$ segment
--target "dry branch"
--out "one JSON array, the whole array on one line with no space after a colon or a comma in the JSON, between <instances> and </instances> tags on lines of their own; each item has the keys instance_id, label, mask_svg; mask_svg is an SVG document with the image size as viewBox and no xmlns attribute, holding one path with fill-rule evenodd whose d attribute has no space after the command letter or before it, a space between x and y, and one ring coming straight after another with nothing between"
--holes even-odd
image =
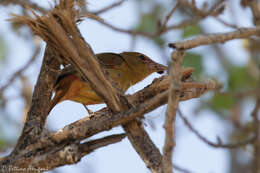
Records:
<instances>
[{"instance_id":1,"label":"dry branch","mask_svg":"<svg viewBox=\"0 0 260 173\"><path fill-rule=\"evenodd\" d=\"M53 87L58 76L59 65L54 58L55 54L52 52L51 48L47 47L45 53L40 72L33 94L32 99L32 103L26 119L22 133L18 140L16 146L11 155L15 155L26 149L31 143L35 143L37 141L41 138L45 131L44 127L48 112L48 106L50 103Z\"/></svg>"},{"instance_id":2,"label":"dry branch","mask_svg":"<svg viewBox=\"0 0 260 173\"><path fill-rule=\"evenodd\" d=\"M99 15L108 11L109 11L114 8L120 6L124 1L125 3L125 0L121 0L119 1L114 3L104 8L94 12L90 12L96 15Z\"/></svg>"},{"instance_id":3,"label":"dry branch","mask_svg":"<svg viewBox=\"0 0 260 173\"><path fill-rule=\"evenodd\" d=\"M24 66L15 72L5 85L3 85L0 89L0 96L2 96L4 91L5 91L5 89L9 87L15 80L16 78L21 77L22 73L26 70L27 70L30 65L35 61L40 52L40 46L38 46L30 59Z\"/></svg>"},{"instance_id":4,"label":"dry branch","mask_svg":"<svg viewBox=\"0 0 260 173\"><path fill-rule=\"evenodd\" d=\"M169 47L175 48L179 50L182 50L194 48L199 46L212 44L217 43L223 43L230 40L236 39L247 38L251 36L257 35L260 30L260 27L257 27L253 28L241 28L236 31L218 34L210 34L199 36L198 36L193 39L188 40L169 44Z\"/></svg>"},{"instance_id":5,"label":"dry branch","mask_svg":"<svg viewBox=\"0 0 260 173\"><path fill-rule=\"evenodd\" d=\"M26 1L22 0L1 0L0 3L2 5L6 6L12 4L20 5L21 6L26 9L27 8L31 8L38 11L42 13L46 13L47 11L48 10L40 6L36 3L32 2L29 0Z\"/></svg>"},{"instance_id":6,"label":"dry branch","mask_svg":"<svg viewBox=\"0 0 260 173\"><path fill-rule=\"evenodd\" d=\"M183 121L186 126L201 140L208 145L215 148L222 148L231 149L246 146L244 145L252 144L254 140L255 142L255 137L250 138L243 141L239 141L234 143L224 144L221 141L219 137L218 139L218 143L213 143L215 142L210 141L205 137L199 133L200 132L196 130L188 120L178 108L178 113L180 117Z\"/></svg>"},{"instance_id":7,"label":"dry branch","mask_svg":"<svg viewBox=\"0 0 260 173\"><path fill-rule=\"evenodd\" d=\"M173 173L172 157L173 151L175 144L174 134L175 132L175 124L176 114L180 98L181 92L181 67L182 61L184 54L185 53L180 51L176 51L172 53L172 64L170 70L170 82L171 80L169 91L168 105L167 108L165 121L164 125L165 131L165 141L163 149L163 167L164 173Z\"/></svg>"}]
</instances>

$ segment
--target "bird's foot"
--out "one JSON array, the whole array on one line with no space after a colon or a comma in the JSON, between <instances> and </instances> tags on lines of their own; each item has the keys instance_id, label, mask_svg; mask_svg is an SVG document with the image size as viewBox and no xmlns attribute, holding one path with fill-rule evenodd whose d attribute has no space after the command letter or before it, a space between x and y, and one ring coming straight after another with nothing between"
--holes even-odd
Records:
<instances>
[{"instance_id":1,"label":"bird's foot","mask_svg":"<svg viewBox=\"0 0 260 173\"><path fill-rule=\"evenodd\" d=\"M83 104L84 107L87 111L89 115L90 116L96 115L94 114L96 113L87 108L87 106Z\"/></svg>"}]
</instances>

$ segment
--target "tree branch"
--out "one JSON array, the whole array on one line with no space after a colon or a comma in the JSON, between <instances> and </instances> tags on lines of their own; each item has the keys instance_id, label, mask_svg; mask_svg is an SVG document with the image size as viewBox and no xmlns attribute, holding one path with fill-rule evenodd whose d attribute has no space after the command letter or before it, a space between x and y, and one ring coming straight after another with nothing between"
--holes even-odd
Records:
<instances>
[{"instance_id":1,"label":"tree branch","mask_svg":"<svg viewBox=\"0 0 260 173\"><path fill-rule=\"evenodd\" d=\"M24 127L22 133L14 150L11 155L16 155L22 151L26 149L27 146L40 140L42 134L44 130L45 121L48 113L48 109L50 102L54 85L58 75L59 64L54 57L55 55L49 47L47 46L44 56L39 76L33 93L32 100L32 104L28 113Z\"/></svg>"},{"instance_id":2,"label":"tree branch","mask_svg":"<svg viewBox=\"0 0 260 173\"><path fill-rule=\"evenodd\" d=\"M0 96L2 96L4 91L5 91L5 89L9 87L15 80L18 76L19 78L25 70L28 69L28 68L36 59L39 54L41 49L40 46L38 46L30 59L24 66L15 72L5 85L3 85L0 89Z\"/></svg>"},{"instance_id":3,"label":"tree branch","mask_svg":"<svg viewBox=\"0 0 260 173\"><path fill-rule=\"evenodd\" d=\"M28 0L27 1L21 0L1 0L0 3L0 4L4 5L8 5L13 4L19 5L26 9L27 8L29 7L42 13L46 13L47 11L48 10L44 8L35 3L32 2Z\"/></svg>"},{"instance_id":4,"label":"tree branch","mask_svg":"<svg viewBox=\"0 0 260 173\"><path fill-rule=\"evenodd\" d=\"M178 112L180 117L184 122L187 127L201 140L210 146L216 148L225 148L230 149L235 148L242 147L249 144L252 144L255 139L255 137L247 139L247 140L234 143L227 144L223 144L219 138L218 139L218 143L215 143L210 141L199 133L192 125L179 109L178 108Z\"/></svg>"},{"instance_id":5,"label":"tree branch","mask_svg":"<svg viewBox=\"0 0 260 173\"><path fill-rule=\"evenodd\" d=\"M162 156L163 162L163 167L164 173L173 173L172 157L173 151L175 144L174 134L175 132L175 125L176 113L181 93L181 65L184 54L185 53L180 51L176 51L172 53L172 64L170 70L170 81L171 81L170 85L168 103L166 114L165 123L164 122L165 134L165 141L163 149L163 158Z\"/></svg>"},{"instance_id":6,"label":"tree branch","mask_svg":"<svg viewBox=\"0 0 260 173\"><path fill-rule=\"evenodd\" d=\"M121 0L119 1L114 3L104 8L97 11L91 12L92 13L96 15L99 15L108 11L114 8L120 6L124 1L125 3L125 0Z\"/></svg>"},{"instance_id":7,"label":"tree branch","mask_svg":"<svg viewBox=\"0 0 260 173\"><path fill-rule=\"evenodd\" d=\"M260 27L256 27L254 28L241 28L236 31L219 34L210 34L194 37L196 38L180 42L172 43L169 44L169 47L178 49L179 50L184 50L194 48L203 45L205 45L217 43L223 43L230 40L236 39L247 38L251 36L257 35L260 30Z\"/></svg>"}]
</instances>

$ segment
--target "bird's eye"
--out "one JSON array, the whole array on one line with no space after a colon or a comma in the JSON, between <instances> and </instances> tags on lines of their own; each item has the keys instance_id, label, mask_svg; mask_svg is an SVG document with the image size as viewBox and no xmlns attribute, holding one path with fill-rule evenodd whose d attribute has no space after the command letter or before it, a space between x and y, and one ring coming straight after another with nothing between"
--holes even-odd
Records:
<instances>
[{"instance_id":1,"label":"bird's eye","mask_svg":"<svg viewBox=\"0 0 260 173\"><path fill-rule=\"evenodd\" d=\"M139 54L139 58L143 60L147 59L146 58L145 56L141 54L140 56Z\"/></svg>"}]
</instances>

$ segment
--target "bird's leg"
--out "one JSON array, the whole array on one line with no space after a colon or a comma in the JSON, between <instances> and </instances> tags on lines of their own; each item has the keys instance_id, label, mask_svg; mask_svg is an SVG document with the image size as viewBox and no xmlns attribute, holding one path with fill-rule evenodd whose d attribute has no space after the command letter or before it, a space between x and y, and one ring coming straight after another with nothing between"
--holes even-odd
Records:
<instances>
[{"instance_id":1,"label":"bird's leg","mask_svg":"<svg viewBox=\"0 0 260 173\"><path fill-rule=\"evenodd\" d=\"M87 111L90 116L94 115L94 112L89 109L88 109L86 105L82 104Z\"/></svg>"}]
</instances>

